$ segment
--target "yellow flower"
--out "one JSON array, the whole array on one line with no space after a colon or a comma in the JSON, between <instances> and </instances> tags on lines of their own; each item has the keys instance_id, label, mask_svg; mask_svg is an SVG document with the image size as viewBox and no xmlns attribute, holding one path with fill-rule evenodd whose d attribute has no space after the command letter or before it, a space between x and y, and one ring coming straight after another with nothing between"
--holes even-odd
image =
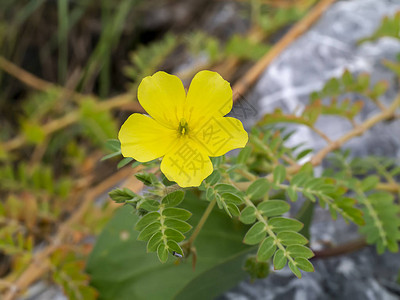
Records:
<instances>
[{"instance_id":1,"label":"yellow flower","mask_svg":"<svg viewBox=\"0 0 400 300\"><path fill-rule=\"evenodd\" d=\"M125 121L119 132L119 139L121 143L121 149L123 157L131 157L140 162L147 162L162 157L161 170L170 181L174 181L181 187L199 186L203 180L212 173L213 167L209 157L220 156L233 149L244 147L248 140L248 136L241 122L234 118L224 116L232 110L232 90L229 83L222 78L218 73L209 71L201 71L194 76L187 94L181 81L178 77L162 72L144 78L138 88L138 101L150 116L134 113Z\"/></svg>"}]
</instances>

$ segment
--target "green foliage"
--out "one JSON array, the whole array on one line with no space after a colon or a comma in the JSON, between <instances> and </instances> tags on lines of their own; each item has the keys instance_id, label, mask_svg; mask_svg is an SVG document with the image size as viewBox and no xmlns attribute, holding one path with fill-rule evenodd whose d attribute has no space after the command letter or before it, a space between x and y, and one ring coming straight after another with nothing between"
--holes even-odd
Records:
<instances>
[{"instance_id":1,"label":"green foliage","mask_svg":"<svg viewBox=\"0 0 400 300\"><path fill-rule=\"evenodd\" d=\"M294 123L313 127L316 122L321 115L331 115L340 116L351 121L358 115L362 108L364 103L362 100L353 102L349 99L338 100L347 93L357 93L377 103L379 98L386 92L388 85L386 81L381 81L370 87L370 75L367 74L353 75L347 69L340 78L332 78L326 82L321 91L313 92L310 97L310 104L306 106L301 114L284 114L281 109L276 109L273 113L267 114L259 121L259 125L264 125L278 123Z\"/></svg>"},{"instance_id":2,"label":"green foliage","mask_svg":"<svg viewBox=\"0 0 400 300\"><path fill-rule=\"evenodd\" d=\"M359 43L362 43L370 41L375 41L383 37L390 37L398 39L400 39L400 11L399 11L394 14L394 15L389 17L389 16L383 18L380 25L376 30L370 37L364 38L359 41Z\"/></svg>"},{"instance_id":3,"label":"green foliage","mask_svg":"<svg viewBox=\"0 0 400 300\"><path fill-rule=\"evenodd\" d=\"M257 43L249 39L249 38L238 35L234 35L228 42L225 48L225 52L227 56L228 55L244 59L253 60L258 60L270 50L270 46L265 44Z\"/></svg>"},{"instance_id":4,"label":"green foliage","mask_svg":"<svg viewBox=\"0 0 400 300\"><path fill-rule=\"evenodd\" d=\"M142 46L138 49L130 54L130 60L132 65L124 68L125 75L129 77L132 81L137 82L141 80L145 77L153 74L157 68L173 50L178 44L178 40L176 36L172 34L166 34L161 40L154 42L147 46Z\"/></svg>"},{"instance_id":5,"label":"green foliage","mask_svg":"<svg viewBox=\"0 0 400 300\"><path fill-rule=\"evenodd\" d=\"M90 137L93 141L99 145L103 145L104 141L113 137L116 136L117 130L115 121L111 115L109 111L101 110L97 108L97 103L92 99L88 99L81 102L80 105L81 122L85 134Z\"/></svg>"},{"instance_id":6,"label":"green foliage","mask_svg":"<svg viewBox=\"0 0 400 300\"><path fill-rule=\"evenodd\" d=\"M88 284L89 280L89 276L84 273L84 262L81 260L77 260L76 254L69 252L66 253L62 250L58 250L51 256L50 261L52 265L52 279L63 288L63 290L68 299L75 300L86 299L90 300L93 299L97 299L97 291Z\"/></svg>"},{"instance_id":7,"label":"green foliage","mask_svg":"<svg viewBox=\"0 0 400 300\"><path fill-rule=\"evenodd\" d=\"M192 268L192 264L186 260L177 260L181 263L177 265L171 254L165 264L160 264L155 253L146 254L146 245L136 240L139 233L131 230L139 218L131 213L131 208L126 206L120 209L101 234L89 259L87 269L92 281L92 285L99 290L100 299L171 299L202 299L215 297L238 282L246 277L246 272L240 268L249 254L255 250L246 246L241 241L241 237L244 233L245 228L237 224L222 211L214 209L196 240L196 247L198 255L195 271ZM192 193L188 193L181 205L183 210L192 212L193 216L189 221L193 226L197 224L207 203L196 197ZM153 288L156 281L158 288ZM135 248L134 256L131 254Z\"/></svg>"},{"instance_id":8,"label":"green foliage","mask_svg":"<svg viewBox=\"0 0 400 300\"><path fill-rule=\"evenodd\" d=\"M335 173L339 184L344 186L354 193L363 212L365 223L360 228L360 232L366 236L367 243L376 245L378 253L382 253L387 249L393 252L398 252L398 243L400 240L400 224L399 217L400 209L397 203L395 203L393 195L387 192L380 191L376 191L376 187L380 181L380 177L384 178L390 182L395 182L395 176L400 175L400 168L395 161L387 158L371 157L349 159L349 153L342 153L338 152L331 159L333 168L338 168L339 172ZM352 177L356 174L358 178ZM332 172L332 169L325 172ZM374 173L378 175L370 175Z\"/></svg>"}]
</instances>

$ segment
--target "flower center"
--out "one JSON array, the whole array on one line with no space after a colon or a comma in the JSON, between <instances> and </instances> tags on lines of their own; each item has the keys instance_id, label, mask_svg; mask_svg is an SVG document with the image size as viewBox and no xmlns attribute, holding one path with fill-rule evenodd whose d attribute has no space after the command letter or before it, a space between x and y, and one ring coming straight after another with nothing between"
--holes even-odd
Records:
<instances>
[{"instance_id":1,"label":"flower center","mask_svg":"<svg viewBox=\"0 0 400 300\"><path fill-rule=\"evenodd\" d=\"M178 131L180 135L185 135L187 134L189 129L188 128L188 124L184 118L183 117L180 121Z\"/></svg>"}]
</instances>

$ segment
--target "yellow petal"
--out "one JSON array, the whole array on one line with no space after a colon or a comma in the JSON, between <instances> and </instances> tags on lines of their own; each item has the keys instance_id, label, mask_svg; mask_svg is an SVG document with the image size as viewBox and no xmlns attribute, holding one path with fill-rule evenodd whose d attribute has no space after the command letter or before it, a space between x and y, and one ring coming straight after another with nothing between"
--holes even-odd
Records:
<instances>
[{"instance_id":1,"label":"yellow petal","mask_svg":"<svg viewBox=\"0 0 400 300\"><path fill-rule=\"evenodd\" d=\"M229 83L222 78L218 73L204 70L197 73L193 79L189 88L185 105L185 117L190 127L195 127L206 122L213 117L222 117L231 111L232 107L232 90Z\"/></svg>"},{"instance_id":2,"label":"yellow petal","mask_svg":"<svg viewBox=\"0 0 400 300\"><path fill-rule=\"evenodd\" d=\"M205 123L199 128L197 128L194 134L194 138L205 150L208 156L220 156L231 150L238 148L244 148L248 140L248 135L243 126L240 120L229 117L213 117L209 122Z\"/></svg>"},{"instance_id":3,"label":"yellow petal","mask_svg":"<svg viewBox=\"0 0 400 300\"><path fill-rule=\"evenodd\" d=\"M121 127L118 137L121 143L121 152L124 157L132 157L136 160L142 162L150 161L163 156L169 151L174 142L177 138L177 130L172 130L160 124L148 116L135 113L130 116Z\"/></svg>"},{"instance_id":4,"label":"yellow petal","mask_svg":"<svg viewBox=\"0 0 400 300\"><path fill-rule=\"evenodd\" d=\"M160 71L151 76L148 76L143 79L138 88L138 100L147 113L157 121L162 124L172 129L178 128L179 122L183 115L183 110L186 94L184 87L180 79L173 75Z\"/></svg>"},{"instance_id":5,"label":"yellow petal","mask_svg":"<svg viewBox=\"0 0 400 300\"><path fill-rule=\"evenodd\" d=\"M174 181L181 187L199 186L203 180L211 174L213 170L213 167L211 161L207 155L195 141L187 137L181 137L174 146L164 157L161 164L161 170L170 181Z\"/></svg>"}]
</instances>

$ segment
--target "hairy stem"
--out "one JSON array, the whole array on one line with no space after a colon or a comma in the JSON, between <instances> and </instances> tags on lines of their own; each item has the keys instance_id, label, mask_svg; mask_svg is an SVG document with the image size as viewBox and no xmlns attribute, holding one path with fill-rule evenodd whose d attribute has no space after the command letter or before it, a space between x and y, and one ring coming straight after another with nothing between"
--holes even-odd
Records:
<instances>
[{"instance_id":1,"label":"hairy stem","mask_svg":"<svg viewBox=\"0 0 400 300\"><path fill-rule=\"evenodd\" d=\"M194 242L204 225L213 209L216 203L217 199L215 197L208 205L201 218L199 222L195 228L191 236L188 241L189 246L191 246Z\"/></svg>"}]
</instances>

